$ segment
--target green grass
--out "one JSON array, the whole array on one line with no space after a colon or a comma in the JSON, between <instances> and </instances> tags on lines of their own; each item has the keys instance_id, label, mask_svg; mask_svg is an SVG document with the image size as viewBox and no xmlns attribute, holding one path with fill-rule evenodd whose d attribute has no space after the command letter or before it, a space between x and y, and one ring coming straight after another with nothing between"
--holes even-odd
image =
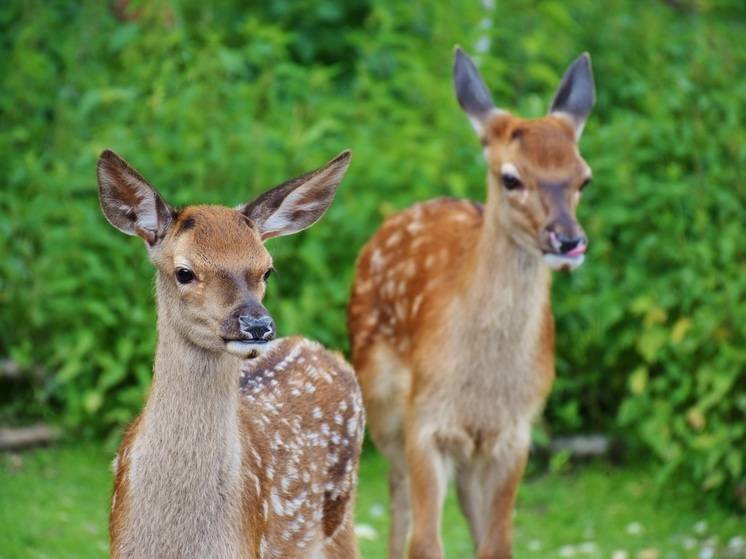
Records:
<instances>
[{"instance_id":1,"label":"green grass","mask_svg":"<svg viewBox=\"0 0 746 559\"><path fill-rule=\"evenodd\" d=\"M691 490L681 489L674 493L656 495L653 488L654 470L641 467L621 469L598 463L576 468L569 473L534 476L526 480L521 489L516 517L516 558L538 558L571 557L587 558L670 559L745 558L746 548L735 549L746 537L746 522ZM0 455L0 559L42 558L84 558L105 557L107 548L106 526L111 479L109 465L111 454L90 444L46 449L18 455ZM365 559L385 557L387 527L386 464L380 456L369 451L362 462L357 516L362 554ZM453 495L449 495L444 516L443 530L448 558L471 557L471 549L466 526L459 513Z\"/></svg>"}]
</instances>

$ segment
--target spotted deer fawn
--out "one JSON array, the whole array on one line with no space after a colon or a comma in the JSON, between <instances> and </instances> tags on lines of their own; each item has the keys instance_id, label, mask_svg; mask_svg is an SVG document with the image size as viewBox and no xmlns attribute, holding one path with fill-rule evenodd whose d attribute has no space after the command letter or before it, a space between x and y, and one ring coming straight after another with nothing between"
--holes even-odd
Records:
<instances>
[{"instance_id":1,"label":"spotted deer fawn","mask_svg":"<svg viewBox=\"0 0 746 559\"><path fill-rule=\"evenodd\" d=\"M112 151L104 151L98 162L99 195L103 213L114 227L127 234L141 236L156 270L157 338L153 384L142 414L129 426L114 462L115 480L110 521L111 555L117 558L357 558L352 511L363 428L362 401L353 371L339 355L329 352L316 343L298 337L275 339L274 321L261 303L273 262L262 241L272 237L294 233L315 223L327 209L347 168L351 154L345 152L321 168L270 190L239 208L199 205L173 210L145 179Z\"/></svg>"},{"instance_id":2,"label":"spotted deer fawn","mask_svg":"<svg viewBox=\"0 0 746 559\"><path fill-rule=\"evenodd\" d=\"M454 472L460 506L468 520L479 558L511 558L511 513L529 449L531 422L540 410L554 378L554 327L550 301L550 269L574 268L582 263L588 241L574 215L582 190L590 181L590 169L579 154L577 143L595 97L589 57L586 53L568 67L546 117L527 121L496 108L472 61L459 49L455 50L454 80L457 98L482 141L488 166L486 205L463 200L437 199L419 204L387 219L360 253L348 313L353 361L361 385L372 438L390 462L391 527L388 556L401 559L409 536L410 558L439 558L444 556L439 536L442 506L449 472Z\"/></svg>"}]
</instances>

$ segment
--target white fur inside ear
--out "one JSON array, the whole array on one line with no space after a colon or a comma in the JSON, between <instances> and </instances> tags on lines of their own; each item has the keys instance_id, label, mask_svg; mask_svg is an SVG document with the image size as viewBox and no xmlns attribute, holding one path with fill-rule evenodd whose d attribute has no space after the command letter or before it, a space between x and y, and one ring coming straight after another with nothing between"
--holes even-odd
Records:
<instances>
[{"instance_id":1,"label":"white fur inside ear","mask_svg":"<svg viewBox=\"0 0 746 559\"><path fill-rule=\"evenodd\" d=\"M471 115L467 115L468 119L476 133L481 137L483 133L484 129L483 123L482 119L475 117Z\"/></svg>"},{"instance_id":2,"label":"white fur inside ear","mask_svg":"<svg viewBox=\"0 0 746 559\"><path fill-rule=\"evenodd\" d=\"M571 114L563 111L555 111L550 114L564 120L573 126L575 133L575 138L577 142L580 139L585 125L586 119L579 120Z\"/></svg>"},{"instance_id":3,"label":"white fur inside ear","mask_svg":"<svg viewBox=\"0 0 746 559\"><path fill-rule=\"evenodd\" d=\"M496 116L506 112L498 108L494 108L484 114L478 115L467 113L467 116L473 128L478 136L482 137L489 122Z\"/></svg>"},{"instance_id":4,"label":"white fur inside ear","mask_svg":"<svg viewBox=\"0 0 746 559\"><path fill-rule=\"evenodd\" d=\"M108 202L115 210L123 215L135 214L136 218L135 225L142 229L149 231L156 232L158 228L158 218L155 195L149 186L130 176L126 176L125 179L127 188L134 192L138 201L135 206L125 203L121 199L106 195ZM118 192L118 187L108 174L104 173L101 178L107 192ZM128 234L135 234L131 230Z\"/></svg>"},{"instance_id":5,"label":"white fur inside ear","mask_svg":"<svg viewBox=\"0 0 746 559\"><path fill-rule=\"evenodd\" d=\"M313 177L286 196L278 209L261 224L262 237L267 238L294 233L309 227L323 215L331 203L337 185L341 182L347 167L343 165L329 168Z\"/></svg>"},{"instance_id":6,"label":"white fur inside ear","mask_svg":"<svg viewBox=\"0 0 746 559\"><path fill-rule=\"evenodd\" d=\"M148 189L138 185L138 189L142 196L138 208L135 209L137 217L137 225L146 230L156 232L158 229L158 218L155 195Z\"/></svg>"},{"instance_id":7,"label":"white fur inside ear","mask_svg":"<svg viewBox=\"0 0 746 559\"><path fill-rule=\"evenodd\" d=\"M310 226L315 220L311 221L305 225L298 228L295 227L298 223L296 216L300 213L305 214L318 214L319 216L326 210L326 200L317 198L309 200L308 197L307 187L301 186L286 197L279 208L262 225L262 233L266 235L278 235L293 232Z\"/></svg>"}]
</instances>

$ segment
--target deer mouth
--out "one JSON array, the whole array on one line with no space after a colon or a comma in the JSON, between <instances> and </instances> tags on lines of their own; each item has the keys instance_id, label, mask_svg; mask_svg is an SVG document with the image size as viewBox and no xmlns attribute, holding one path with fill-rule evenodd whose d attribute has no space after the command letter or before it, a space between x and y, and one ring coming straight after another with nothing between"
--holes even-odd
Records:
<instances>
[{"instance_id":1,"label":"deer mouth","mask_svg":"<svg viewBox=\"0 0 746 559\"><path fill-rule=\"evenodd\" d=\"M272 347L274 346L277 340L247 339L243 338L229 339L223 338L225 345L227 351L233 354L246 359L253 359L268 351Z\"/></svg>"},{"instance_id":2,"label":"deer mouth","mask_svg":"<svg viewBox=\"0 0 746 559\"><path fill-rule=\"evenodd\" d=\"M583 263L588 246L587 240L583 235L569 241L562 239L552 230L549 234L548 243L549 247L543 250L543 258L545 263L553 270L572 270L578 267Z\"/></svg>"},{"instance_id":3,"label":"deer mouth","mask_svg":"<svg viewBox=\"0 0 746 559\"><path fill-rule=\"evenodd\" d=\"M559 270L570 271L580 266L584 261L585 257L584 253L575 254L569 253L564 254L555 252L543 252L543 261L553 270Z\"/></svg>"}]
</instances>

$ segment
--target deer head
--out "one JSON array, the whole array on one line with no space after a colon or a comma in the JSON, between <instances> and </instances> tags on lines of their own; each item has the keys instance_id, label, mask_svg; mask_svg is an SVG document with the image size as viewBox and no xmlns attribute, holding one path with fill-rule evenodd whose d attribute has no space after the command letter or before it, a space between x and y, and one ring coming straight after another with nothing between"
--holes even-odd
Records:
<instances>
[{"instance_id":1,"label":"deer head","mask_svg":"<svg viewBox=\"0 0 746 559\"><path fill-rule=\"evenodd\" d=\"M582 191L591 180L591 170L581 156L577 145L588 115L595 101L594 85L589 54L585 53L572 63L565 73L546 116L536 119L523 119L496 107L473 62L460 48L455 51L454 82L458 102L468 116L482 142L487 163L490 196L497 200L497 219L516 244L528 251L543 256L544 261L553 269L572 269L582 264L587 246L587 238L576 218L576 210Z\"/></svg>"},{"instance_id":2,"label":"deer head","mask_svg":"<svg viewBox=\"0 0 746 559\"><path fill-rule=\"evenodd\" d=\"M351 155L345 151L319 169L286 182L265 192L253 201L235 208L219 206L195 205L176 210L134 169L114 152L107 150L101 154L97 168L100 203L104 214L110 223L125 234L139 236L144 240L150 259L157 271L159 313L177 332L196 345L210 351L227 351L243 357L256 355L275 335L274 322L262 303L273 260L263 244L267 239L300 231L314 224L327 210L348 167Z\"/></svg>"}]
</instances>

